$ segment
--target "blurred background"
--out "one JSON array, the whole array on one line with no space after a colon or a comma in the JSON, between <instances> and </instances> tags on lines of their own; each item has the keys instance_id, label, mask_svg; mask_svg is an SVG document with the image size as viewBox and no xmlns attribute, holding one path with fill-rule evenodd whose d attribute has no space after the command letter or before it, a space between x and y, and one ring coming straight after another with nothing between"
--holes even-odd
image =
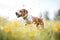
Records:
<instances>
[{"instance_id":1,"label":"blurred background","mask_svg":"<svg viewBox=\"0 0 60 40\"><path fill-rule=\"evenodd\" d=\"M55 17L59 17L60 13L60 0L0 0L0 16L2 16L9 19L10 20L16 18L15 12L23 8L27 9L29 13L30 14L34 16L39 17L41 16L45 19L47 19L46 16L49 17L47 18L52 20L57 18Z\"/></svg>"}]
</instances>

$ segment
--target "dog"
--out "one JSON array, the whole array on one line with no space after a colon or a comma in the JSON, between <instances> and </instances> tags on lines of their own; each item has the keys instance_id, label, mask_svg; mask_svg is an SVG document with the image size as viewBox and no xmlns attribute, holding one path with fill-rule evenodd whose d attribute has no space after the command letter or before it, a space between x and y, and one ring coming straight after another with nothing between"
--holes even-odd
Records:
<instances>
[{"instance_id":1,"label":"dog","mask_svg":"<svg viewBox=\"0 0 60 40\"><path fill-rule=\"evenodd\" d=\"M44 23L42 18L35 17L31 15L29 15L27 10L25 9L23 9L19 10L19 11L15 13L17 17L17 18L21 17L25 20L26 20L25 26L26 24L35 23L36 25L37 28L39 24L40 25L44 28Z\"/></svg>"}]
</instances>

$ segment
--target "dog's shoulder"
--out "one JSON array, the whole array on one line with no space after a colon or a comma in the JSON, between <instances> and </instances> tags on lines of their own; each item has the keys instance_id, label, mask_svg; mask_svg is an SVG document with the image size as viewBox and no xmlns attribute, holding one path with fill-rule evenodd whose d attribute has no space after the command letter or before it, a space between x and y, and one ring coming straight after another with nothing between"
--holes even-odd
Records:
<instances>
[{"instance_id":1,"label":"dog's shoulder","mask_svg":"<svg viewBox=\"0 0 60 40\"><path fill-rule=\"evenodd\" d=\"M27 18L31 23L32 21L32 15L28 15Z\"/></svg>"}]
</instances>

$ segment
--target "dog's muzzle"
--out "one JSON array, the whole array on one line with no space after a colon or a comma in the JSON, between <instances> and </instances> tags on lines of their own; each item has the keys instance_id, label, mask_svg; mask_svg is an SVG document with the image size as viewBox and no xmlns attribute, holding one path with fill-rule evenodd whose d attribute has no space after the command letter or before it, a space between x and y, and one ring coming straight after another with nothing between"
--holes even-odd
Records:
<instances>
[{"instance_id":1,"label":"dog's muzzle","mask_svg":"<svg viewBox=\"0 0 60 40\"><path fill-rule=\"evenodd\" d=\"M16 13L17 18L21 17L22 15L16 12L15 15Z\"/></svg>"}]
</instances>

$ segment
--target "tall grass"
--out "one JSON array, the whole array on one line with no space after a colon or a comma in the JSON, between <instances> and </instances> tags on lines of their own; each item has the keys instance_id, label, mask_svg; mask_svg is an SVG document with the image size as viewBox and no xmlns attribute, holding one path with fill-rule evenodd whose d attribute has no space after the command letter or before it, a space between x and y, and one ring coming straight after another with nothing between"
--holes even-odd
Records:
<instances>
[{"instance_id":1,"label":"tall grass","mask_svg":"<svg viewBox=\"0 0 60 40\"><path fill-rule=\"evenodd\" d=\"M0 40L60 40L60 21L53 21L55 20L51 21L50 20L45 22L44 29L38 28L37 29L36 24L32 23L33 24L27 24L27 25L26 27L22 21L14 20L12 20L10 21L4 18L0 18Z\"/></svg>"}]
</instances>

